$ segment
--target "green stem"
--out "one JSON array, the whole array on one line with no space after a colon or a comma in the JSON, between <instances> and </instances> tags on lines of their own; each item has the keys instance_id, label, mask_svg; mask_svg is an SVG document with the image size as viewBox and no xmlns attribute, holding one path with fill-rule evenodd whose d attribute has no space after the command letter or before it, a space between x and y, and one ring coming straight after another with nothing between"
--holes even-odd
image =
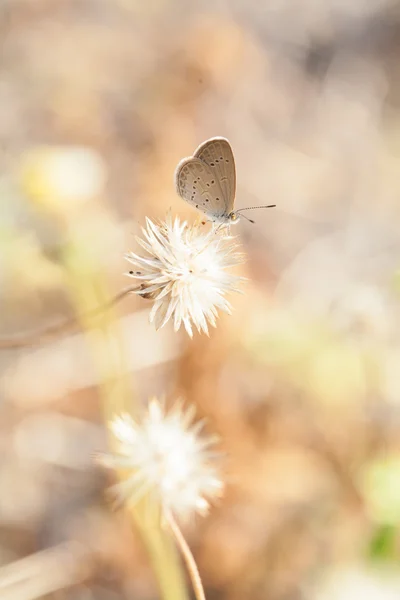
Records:
<instances>
[{"instance_id":1,"label":"green stem","mask_svg":"<svg viewBox=\"0 0 400 600\"><path fill-rule=\"evenodd\" d=\"M108 422L116 415L126 411L135 416L138 411L138 402L137 395L132 389L132 380L130 376L128 385L126 374L128 370L125 365L122 345L117 335L117 322L113 306L100 315L91 313L93 308L107 303L106 284L93 267L92 260L83 245L70 242L64 250L64 264L69 274L70 291L76 312L80 317L81 326L87 337L95 366L99 375L99 393L105 421ZM161 528L159 516L155 515L150 519L144 502L129 508L130 514L140 534L151 561L163 600L188 600L183 571L176 548L169 534ZM113 439L110 434L109 442L112 449Z\"/></svg>"}]
</instances>

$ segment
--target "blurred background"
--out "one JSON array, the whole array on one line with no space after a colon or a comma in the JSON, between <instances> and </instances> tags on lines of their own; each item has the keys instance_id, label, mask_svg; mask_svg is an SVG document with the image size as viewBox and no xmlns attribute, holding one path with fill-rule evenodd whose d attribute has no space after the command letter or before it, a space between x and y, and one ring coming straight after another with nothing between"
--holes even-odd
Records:
<instances>
[{"instance_id":1,"label":"blurred background","mask_svg":"<svg viewBox=\"0 0 400 600\"><path fill-rule=\"evenodd\" d=\"M400 598L400 329L399 325L400 263L400 2L396 0L247 0L188 2L177 0L2 0L0 4L0 307L2 336L39 330L112 297L127 285L125 252L138 249L135 239L146 217L164 218L168 211L192 222L198 215L174 193L173 175L176 164L210 136L228 136L237 162L237 208L274 202L278 208L250 213L257 225L241 221L235 229L248 259L240 274L248 277L243 296L231 296L235 314L221 317L211 337L174 334L169 324L157 334L148 323L149 307L144 299L127 297L114 309L112 318L121 334L115 344L123 365L120 377L142 403L152 394L187 398L208 421L208 430L220 434L227 493L207 519L194 521L185 532L201 571L208 599L325 600L394 600ZM0 351L0 596L7 600L43 598L86 600L153 599L159 596L147 557L126 513L112 512L103 495L110 478L92 463L92 453L107 448L99 395L102 373L95 361L96 348L79 329L57 341Z\"/></svg>"}]
</instances>

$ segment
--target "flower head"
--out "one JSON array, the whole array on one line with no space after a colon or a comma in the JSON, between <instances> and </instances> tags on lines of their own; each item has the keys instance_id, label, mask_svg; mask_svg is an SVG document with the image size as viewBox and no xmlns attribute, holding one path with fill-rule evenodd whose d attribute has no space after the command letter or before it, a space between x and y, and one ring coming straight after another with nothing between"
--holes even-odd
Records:
<instances>
[{"instance_id":1,"label":"flower head","mask_svg":"<svg viewBox=\"0 0 400 600\"><path fill-rule=\"evenodd\" d=\"M115 453L103 456L100 460L102 464L126 472L126 478L113 487L120 501L134 503L147 494L154 499L161 508L183 518L195 513L205 514L209 507L209 500L220 495L223 486L212 463L217 455L212 449L216 439L199 435L203 422L193 424L194 409L190 408L185 411L179 403L168 412L155 398L149 402L148 411L140 423L135 422L129 414L124 414L114 419L110 425L115 442Z\"/></svg>"},{"instance_id":2,"label":"flower head","mask_svg":"<svg viewBox=\"0 0 400 600\"><path fill-rule=\"evenodd\" d=\"M136 268L128 273L132 277L142 282L137 292L141 297L150 298L155 301L150 314L150 321L155 323L157 329L163 326L173 317L175 332L183 324L188 334L192 337L192 324L201 332L208 334L208 322L215 328L218 309L231 313L231 306L224 296L228 291L239 291L236 286L243 278L228 273L226 269L242 262L242 256L238 253L232 237L218 235L215 230L201 231L200 225L189 226L178 218L170 219L155 225L150 219L146 219L147 227L142 229L144 239L137 239L149 256L143 257L131 252L125 256Z\"/></svg>"}]
</instances>

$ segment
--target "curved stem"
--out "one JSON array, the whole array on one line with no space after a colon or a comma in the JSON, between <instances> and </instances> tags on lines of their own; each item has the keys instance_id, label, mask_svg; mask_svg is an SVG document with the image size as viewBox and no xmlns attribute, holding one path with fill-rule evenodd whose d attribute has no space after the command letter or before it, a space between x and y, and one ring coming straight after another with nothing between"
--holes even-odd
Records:
<instances>
[{"instance_id":1,"label":"curved stem","mask_svg":"<svg viewBox=\"0 0 400 600\"><path fill-rule=\"evenodd\" d=\"M103 305L96 308L88 312L81 316L74 316L59 323L53 324L31 333L15 335L8 337L0 337L0 349L15 349L44 343L55 337L59 337L67 333L75 330L81 327L83 317L92 317L107 310L118 303L128 294L133 293L138 289L136 285L125 288Z\"/></svg>"},{"instance_id":2,"label":"curved stem","mask_svg":"<svg viewBox=\"0 0 400 600\"><path fill-rule=\"evenodd\" d=\"M206 600L204 590L201 579L200 574L192 553L176 521L170 511L165 511L165 517L184 559L191 579L194 592L197 600Z\"/></svg>"}]
</instances>

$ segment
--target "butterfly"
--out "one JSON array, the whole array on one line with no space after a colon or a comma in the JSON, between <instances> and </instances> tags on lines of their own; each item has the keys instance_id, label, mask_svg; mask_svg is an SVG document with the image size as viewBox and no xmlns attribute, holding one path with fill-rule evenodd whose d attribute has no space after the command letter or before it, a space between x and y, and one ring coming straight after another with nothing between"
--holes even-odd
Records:
<instances>
[{"instance_id":1,"label":"butterfly","mask_svg":"<svg viewBox=\"0 0 400 600\"><path fill-rule=\"evenodd\" d=\"M202 143L195 151L193 155L180 161L175 172L175 183L178 194L191 205L204 213L209 220L218 225L230 225L238 222L242 211L257 208L268 208L276 206L274 205L251 207L233 211L236 189L236 176L235 161L232 149L228 139L221 137L213 137ZM252 219L246 219L253 223Z\"/></svg>"}]
</instances>

